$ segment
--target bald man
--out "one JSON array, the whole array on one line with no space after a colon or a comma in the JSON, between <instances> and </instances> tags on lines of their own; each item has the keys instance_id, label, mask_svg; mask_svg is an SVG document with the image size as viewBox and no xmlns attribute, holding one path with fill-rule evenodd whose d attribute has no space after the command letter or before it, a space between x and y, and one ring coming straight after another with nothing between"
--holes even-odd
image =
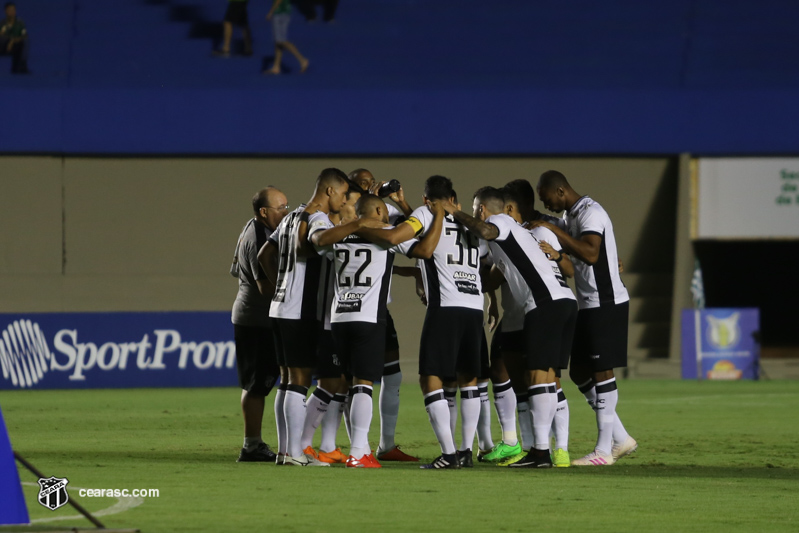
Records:
<instances>
[{"instance_id":1,"label":"bald man","mask_svg":"<svg viewBox=\"0 0 799 533\"><path fill-rule=\"evenodd\" d=\"M252 198L253 218L248 221L241 233L235 251L230 273L238 279L239 287L237 296L233 306L231 319L234 326L238 377L241 389L241 405L244 422L244 444L238 457L238 462L275 462L275 454L262 439L261 431L265 400L278 376L278 368L273 320L269 319L269 310L275 286L270 283L258 262L258 252L288 211L287 198L280 190L270 186L258 191Z\"/></svg>"}]
</instances>

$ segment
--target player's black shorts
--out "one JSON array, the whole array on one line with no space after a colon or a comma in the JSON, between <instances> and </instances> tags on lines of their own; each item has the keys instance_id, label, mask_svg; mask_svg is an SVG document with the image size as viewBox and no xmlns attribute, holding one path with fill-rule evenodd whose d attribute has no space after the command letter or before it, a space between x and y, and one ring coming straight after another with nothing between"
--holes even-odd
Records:
<instances>
[{"instance_id":1,"label":"player's black shorts","mask_svg":"<svg viewBox=\"0 0 799 533\"><path fill-rule=\"evenodd\" d=\"M458 307L440 307L427 310L421 336L419 374L439 377L444 381L453 381L457 379L457 374L476 377L480 374L483 327L483 311Z\"/></svg>"},{"instance_id":2,"label":"player's black shorts","mask_svg":"<svg viewBox=\"0 0 799 533\"><path fill-rule=\"evenodd\" d=\"M386 315L386 329L385 348L386 352L393 351L398 351L399 347L398 338L393 319L390 313L387 310Z\"/></svg>"},{"instance_id":3,"label":"player's black shorts","mask_svg":"<svg viewBox=\"0 0 799 533\"><path fill-rule=\"evenodd\" d=\"M521 353L524 349L524 334L523 330L519 330L510 332L502 331L503 324L501 320L494 333L491 345L491 359L501 358L504 351Z\"/></svg>"},{"instance_id":4,"label":"player's black shorts","mask_svg":"<svg viewBox=\"0 0 799 533\"><path fill-rule=\"evenodd\" d=\"M487 340L484 329L483 328L482 334L481 351L480 372L477 379L483 380L490 379L491 373L490 366L490 358L488 345Z\"/></svg>"},{"instance_id":5,"label":"player's black shorts","mask_svg":"<svg viewBox=\"0 0 799 533\"><path fill-rule=\"evenodd\" d=\"M279 376L279 371L277 359L276 341L272 328L264 327L241 326L234 324L234 335L236 350L237 370L240 388L255 396L267 396Z\"/></svg>"},{"instance_id":6,"label":"player's black shorts","mask_svg":"<svg viewBox=\"0 0 799 533\"><path fill-rule=\"evenodd\" d=\"M571 352L577 314L577 305L575 300L569 299L561 299L544 303L526 314L524 324L524 347L523 352L528 370L543 370L564 368L568 366L569 356Z\"/></svg>"},{"instance_id":7,"label":"player's black shorts","mask_svg":"<svg viewBox=\"0 0 799 533\"><path fill-rule=\"evenodd\" d=\"M332 323L332 331L341 364L346 373L356 378L374 382L381 380L383 373L385 353L385 337L386 323L348 322Z\"/></svg>"},{"instance_id":8,"label":"player's black shorts","mask_svg":"<svg viewBox=\"0 0 799 533\"><path fill-rule=\"evenodd\" d=\"M247 1L229 1L225 15L224 20L236 26L243 27L248 27Z\"/></svg>"},{"instance_id":9,"label":"player's black shorts","mask_svg":"<svg viewBox=\"0 0 799 533\"><path fill-rule=\"evenodd\" d=\"M337 354L337 349L331 330L322 330L319 337L319 341L317 349L317 358L316 369L314 375L318 378L340 378L343 372L341 364Z\"/></svg>"},{"instance_id":10,"label":"player's black shorts","mask_svg":"<svg viewBox=\"0 0 799 533\"><path fill-rule=\"evenodd\" d=\"M315 368L317 361L317 346L321 325L319 321L306 319L288 319L278 318L277 321L283 348L283 359L282 366L297 368Z\"/></svg>"},{"instance_id":11,"label":"player's black shorts","mask_svg":"<svg viewBox=\"0 0 799 533\"><path fill-rule=\"evenodd\" d=\"M629 301L620 304L580 310L577 315L574 344L572 354L573 365L587 366L595 372L627 367L628 320L629 316Z\"/></svg>"}]
</instances>

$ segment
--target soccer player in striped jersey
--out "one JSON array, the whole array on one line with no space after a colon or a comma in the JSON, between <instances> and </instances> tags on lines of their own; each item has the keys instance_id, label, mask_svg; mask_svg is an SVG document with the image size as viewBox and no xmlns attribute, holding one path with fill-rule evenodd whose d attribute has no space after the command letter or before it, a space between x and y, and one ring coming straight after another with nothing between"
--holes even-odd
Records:
<instances>
[{"instance_id":1,"label":"soccer player in striped jersey","mask_svg":"<svg viewBox=\"0 0 799 533\"><path fill-rule=\"evenodd\" d=\"M275 409L278 416L278 425L284 425L286 438L286 455L278 458L284 465L311 466L328 466L310 454L305 454L301 446L301 437L306 419L306 398L317 356L317 345L321 323L320 300L325 297L319 282L324 281L323 262L317 250L331 245L364 226L364 221L354 221L348 224L334 227L328 217L328 213L337 212L345 202L348 185L345 175L339 169L327 168L317 178L314 194L307 205L303 205L285 217L259 253L259 259L270 280L274 281L276 288L270 309L270 316L277 319L283 350L282 366L288 369L288 382L284 395L278 394ZM328 405L333 395L323 388L313 395L322 404ZM282 411L283 419L279 417L278 411Z\"/></svg>"},{"instance_id":2,"label":"soccer player in striped jersey","mask_svg":"<svg viewBox=\"0 0 799 533\"><path fill-rule=\"evenodd\" d=\"M578 465L609 465L637 449L637 442L627 433L616 412L618 394L614 368L627 366L629 296L620 276L618 256L612 223L606 211L590 197L579 195L570 185L563 174L557 171L547 171L542 174L537 185L539 196L548 210L557 213L564 212L563 219L567 229L542 221L533 223L553 230L564 249L574 257L575 277L579 307L570 377L574 381L596 413L598 436L594 451L571 464Z\"/></svg>"},{"instance_id":3,"label":"soccer player in striped jersey","mask_svg":"<svg viewBox=\"0 0 799 533\"><path fill-rule=\"evenodd\" d=\"M432 257L421 263L427 303L427 310L420 343L420 382L431 424L441 447L442 454L431 463L421 467L431 469L460 468L461 464L469 466L472 462L471 446L474 440L480 412L480 400L477 384L477 377L480 371L483 324L483 298L480 288L480 261L486 248L450 216L444 222L444 232ZM408 220L389 230L367 230L369 239L396 244L429 231L432 226L432 215L427 207L420 207L413 212ZM450 412L444 395L443 382L457 380L461 391L462 449L457 451L450 424ZM425 182L424 203L439 202L452 203L452 182L444 176L432 176Z\"/></svg>"},{"instance_id":4,"label":"soccer player in striped jersey","mask_svg":"<svg viewBox=\"0 0 799 533\"><path fill-rule=\"evenodd\" d=\"M391 313L387 312L386 346L384 367L379 396L380 430L380 439L377 451L378 459L382 461L419 461L416 457L410 455L401 450L395 443L395 438L400 402L400 388L402 381L398 338ZM406 200L402 188L387 197L398 206L386 204L390 224L394 226L412 213L412 209ZM364 191L375 194L383 183L376 181L371 171L359 167L348 175L349 179ZM389 304L392 299L389 293Z\"/></svg>"},{"instance_id":5,"label":"soccer player in striped jersey","mask_svg":"<svg viewBox=\"0 0 799 533\"><path fill-rule=\"evenodd\" d=\"M456 209L454 205L445 205L445 209L470 231L487 242L495 264L501 271L518 303L524 306L524 354L527 371L528 391L533 420L534 446L524 459L515 463L510 467L544 468L553 466L549 449L549 433L555 413L556 399L555 370L570 353L577 308L574 297L558 268L539 247L539 240L543 235L537 237L504 212L504 196L501 190L485 186L474 195L474 217ZM555 235L546 239L556 243Z\"/></svg>"},{"instance_id":6,"label":"soccer player in striped jersey","mask_svg":"<svg viewBox=\"0 0 799 533\"><path fill-rule=\"evenodd\" d=\"M374 243L358 235L351 235L334 245L333 252L336 277L336 297L332 305L331 318L332 330L340 360L353 379L350 416L351 426L351 449L346 467L380 468L380 464L371 451L368 441L368 433L372 416L372 385L382 377L385 346L387 305L394 254L402 253L411 257L425 259L431 256L440 237L444 211L433 203L430 208L435 213L430 230L421 241L411 240L389 247ZM360 219L370 219L388 224L388 211L384 202L374 195L363 195L355 206Z\"/></svg>"}]
</instances>

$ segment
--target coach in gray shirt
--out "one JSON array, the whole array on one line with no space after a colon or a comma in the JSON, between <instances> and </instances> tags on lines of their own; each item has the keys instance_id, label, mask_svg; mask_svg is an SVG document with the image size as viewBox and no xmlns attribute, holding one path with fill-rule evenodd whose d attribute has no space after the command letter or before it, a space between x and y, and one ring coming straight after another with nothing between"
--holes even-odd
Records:
<instances>
[{"instance_id":1,"label":"coach in gray shirt","mask_svg":"<svg viewBox=\"0 0 799 533\"><path fill-rule=\"evenodd\" d=\"M252 199L254 216L245 226L238 240L230 273L239 279L239 290L233 306L231 319L234 326L238 377L242 392L241 401L245 433L244 444L239 456L238 462L275 461L275 454L262 439L261 432L265 400L280 374L277 362L275 331L268 313L274 289L256 259L260 249L288 211L286 195L272 186L259 190Z\"/></svg>"}]
</instances>

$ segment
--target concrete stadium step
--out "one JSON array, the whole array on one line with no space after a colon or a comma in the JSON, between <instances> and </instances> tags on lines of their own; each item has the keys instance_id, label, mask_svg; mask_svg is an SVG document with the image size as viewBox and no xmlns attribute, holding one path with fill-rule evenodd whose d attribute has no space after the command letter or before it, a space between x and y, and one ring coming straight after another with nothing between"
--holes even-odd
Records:
<instances>
[{"instance_id":1,"label":"concrete stadium step","mask_svg":"<svg viewBox=\"0 0 799 533\"><path fill-rule=\"evenodd\" d=\"M661 348L668 347L670 334L670 322L664 322L630 323L629 327L628 346L635 348L633 349L644 348Z\"/></svg>"},{"instance_id":2,"label":"concrete stadium step","mask_svg":"<svg viewBox=\"0 0 799 533\"><path fill-rule=\"evenodd\" d=\"M631 297L667 296L671 296L672 290L673 274L669 272L659 273L649 273L623 272L622 279Z\"/></svg>"},{"instance_id":3,"label":"concrete stadium step","mask_svg":"<svg viewBox=\"0 0 799 533\"><path fill-rule=\"evenodd\" d=\"M650 296L648 297L632 297L630 300L630 323L670 322L672 301L671 296Z\"/></svg>"}]
</instances>

